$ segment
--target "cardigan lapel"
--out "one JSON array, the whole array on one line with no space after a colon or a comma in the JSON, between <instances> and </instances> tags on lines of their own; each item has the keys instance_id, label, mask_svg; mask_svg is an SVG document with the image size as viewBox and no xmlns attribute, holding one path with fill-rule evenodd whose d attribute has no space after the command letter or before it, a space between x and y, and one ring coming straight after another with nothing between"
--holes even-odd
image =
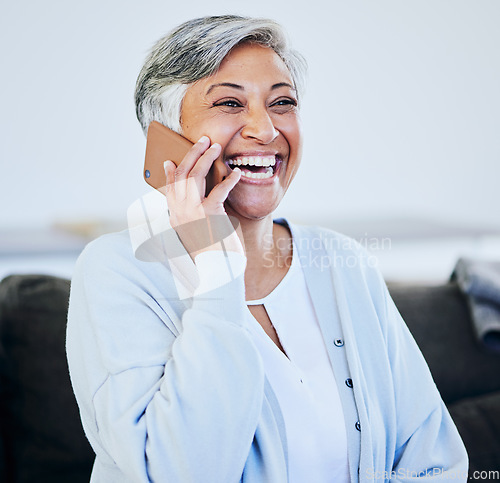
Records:
<instances>
[{"instance_id":1,"label":"cardigan lapel","mask_svg":"<svg viewBox=\"0 0 500 483\"><path fill-rule=\"evenodd\" d=\"M292 234L299 257L300 262L306 281L306 283L323 336L327 347L334 342L335 338L341 338L342 333L338 319L335 315L337 311L335 300L335 293L332 281L331 270L327 253L322 244L322 239L318 237L317 232L306 226L297 226L289 224L284 220L288 226ZM337 324L331 323L337 320Z\"/></svg>"}]
</instances>

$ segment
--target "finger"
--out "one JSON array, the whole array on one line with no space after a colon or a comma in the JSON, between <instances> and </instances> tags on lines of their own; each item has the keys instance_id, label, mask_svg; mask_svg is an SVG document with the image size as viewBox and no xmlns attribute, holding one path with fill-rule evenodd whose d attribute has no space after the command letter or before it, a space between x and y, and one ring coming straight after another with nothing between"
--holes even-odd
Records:
<instances>
[{"instance_id":1,"label":"finger","mask_svg":"<svg viewBox=\"0 0 500 483\"><path fill-rule=\"evenodd\" d=\"M215 206L224 203L229 193L235 186L241 178L241 170L237 167L232 170L229 176L222 181L213 188L210 193L207 197L204 204L206 205Z\"/></svg>"},{"instance_id":2,"label":"finger","mask_svg":"<svg viewBox=\"0 0 500 483\"><path fill-rule=\"evenodd\" d=\"M176 166L174 162L170 160L164 161L164 167L166 179L166 191L167 195L175 196L175 183L176 185L175 174Z\"/></svg>"},{"instance_id":3,"label":"finger","mask_svg":"<svg viewBox=\"0 0 500 483\"><path fill-rule=\"evenodd\" d=\"M200 197L203 198L205 194L205 188L206 178L213 164L219 156L222 149L220 144L214 143L199 159L194 166L189 174L189 178L194 180ZM188 182L187 188L188 190L190 186ZM189 196L188 192L187 196Z\"/></svg>"},{"instance_id":4,"label":"finger","mask_svg":"<svg viewBox=\"0 0 500 483\"><path fill-rule=\"evenodd\" d=\"M164 163L164 169L166 177L166 189L167 193L173 189L174 187L175 179L175 175L176 165L170 160L166 160Z\"/></svg>"},{"instance_id":5,"label":"finger","mask_svg":"<svg viewBox=\"0 0 500 483\"><path fill-rule=\"evenodd\" d=\"M177 197L181 200L186 198L186 180L191 170L198 160L209 147L210 145L210 139L206 136L202 136L191 148L178 166L175 171L175 182L176 180L175 188Z\"/></svg>"},{"instance_id":6,"label":"finger","mask_svg":"<svg viewBox=\"0 0 500 483\"><path fill-rule=\"evenodd\" d=\"M166 184L165 193L167 201L167 207L170 213L170 207L174 205L175 201L175 173L176 165L172 161L168 160L164 162L164 167L166 178Z\"/></svg>"}]
</instances>

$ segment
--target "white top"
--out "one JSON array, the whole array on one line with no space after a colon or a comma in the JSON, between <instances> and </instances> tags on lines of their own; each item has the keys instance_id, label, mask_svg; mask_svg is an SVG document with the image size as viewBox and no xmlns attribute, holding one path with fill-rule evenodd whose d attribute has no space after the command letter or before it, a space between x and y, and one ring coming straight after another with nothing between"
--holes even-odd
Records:
<instances>
[{"instance_id":1,"label":"white top","mask_svg":"<svg viewBox=\"0 0 500 483\"><path fill-rule=\"evenodd\" d=\"M259 300L247 301L248 305L264 305L286 355L276 345L249 311L250 326L254 341L260 352L267 377L276 395L283 414L287 436L290 483L314 482L319 483L348 482L347 440L343 411L334 375L295 247L294 247L291 267L279 285L267 296Z\"/></svg>"}]
</instances>

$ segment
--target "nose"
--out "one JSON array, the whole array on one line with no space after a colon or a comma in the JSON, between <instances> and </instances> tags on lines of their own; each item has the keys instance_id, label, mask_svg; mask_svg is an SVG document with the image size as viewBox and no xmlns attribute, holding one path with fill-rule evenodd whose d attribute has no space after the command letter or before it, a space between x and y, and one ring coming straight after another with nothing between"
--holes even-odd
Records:
<instances>
[{"instance_id":1,"label":"nose","mask_svg":"<svg viewBox=\"0 0 500 483\"><path fill-rule=\"evenodd\" d=\"M254 108L248 112L248 114L245 119L245 124L241 132L242 136L246 139L252 139L262 144L268 144L274 140L278 136L279 132L275 127L273 121L265 108Z\"/></svg>"}]
</instances>

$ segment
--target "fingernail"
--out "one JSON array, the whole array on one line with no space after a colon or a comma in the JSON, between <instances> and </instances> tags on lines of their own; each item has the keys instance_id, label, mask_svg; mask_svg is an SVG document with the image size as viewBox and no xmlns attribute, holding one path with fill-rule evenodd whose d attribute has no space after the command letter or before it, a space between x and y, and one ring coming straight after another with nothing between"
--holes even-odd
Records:
<instances>
[{"instance_id":1,"label":"fingernail","mask_svg":"<svg viewBox=\"0 0 500 483\"><path fill-rule=\"evenodd\" d=\"M200 143L204 143L210 139L206 136L202 136L199 140L198 142Z\"/></svg>"},{"instance_id":2,"label":"fingernail","mask_svg":"<svg viewBox=\"0 0 500 483\"><path fill-rule=\"evenodd\" d=\"M220 144L219 143L215 143L213 144L212 144L211 148L217 149L216 148L220 147Z\"/></svg>"}]
</instances>

